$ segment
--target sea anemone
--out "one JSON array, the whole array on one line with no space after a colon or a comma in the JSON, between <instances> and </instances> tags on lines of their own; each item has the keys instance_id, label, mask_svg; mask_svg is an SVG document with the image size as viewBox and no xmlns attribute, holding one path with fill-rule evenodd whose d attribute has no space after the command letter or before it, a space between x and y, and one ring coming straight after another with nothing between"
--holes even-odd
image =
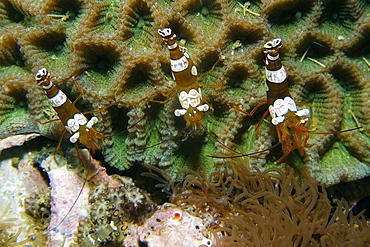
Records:
<instances>
[{"instance_id":1,"label":"sea anemone","mask_svg":"<svg viewBox=\"0 0 370 247\"><path fill-rule=\"evenodd\" d=\"M353 216L348 203L344 200L338 201L333 209L325 189L308 177L307 173L302 181L298 180L292 167L285 170L278 168L270 168L262 172L257 169L250 171L247 166L238 162L234 162L210 174L191 172L187 175L183 183L183 191L177 194L173 201L184 208L188 208L192 213L209 222L209 229L212 233L215 246L259 246L263 245L272 246L364 246L370 243L368 236L370 229L369 225L361 214Z\"/></svg>"}]
</instances>

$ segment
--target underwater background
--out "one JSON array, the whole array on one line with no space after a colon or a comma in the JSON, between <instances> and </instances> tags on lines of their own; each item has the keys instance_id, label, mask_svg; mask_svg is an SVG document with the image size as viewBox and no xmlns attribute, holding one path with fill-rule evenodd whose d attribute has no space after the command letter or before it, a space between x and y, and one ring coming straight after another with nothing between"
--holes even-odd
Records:
<instances>
[{"instance_id":1,"label":"underwater background","mask_svg":"<svg viewBox=\"0 0 370 247\"><path fill-rule=\"evenodd\" d=\"M369 195L370 151L370 1L366 0L304 0L247 1L225 0L152 1L148 0L103 1L85 0L0 0L0 141L1 157L0 246L139 246L139 240L149 246L316 246L369 246L369 222L362 216L353 216L350 210L353 203ZM310 114L307 128L312 131L329 133L361 126L361 130L335 134L311 134L302 157L295 150L279 164L273 163L282 156L281 146L256 155L235 159L216 159L210 156L232 156L227 146L246 154L270 148L278 142L275 128L267 118L258 131L254 130L264 112L262 108L249 118L231 106L249 112L266 97L263 46L267 41L278 37L284 40L280 55L284 66L289 72L288 82L295 101L311 103ZM213 71L201 78L199 83L219 86L202 88L203 95L214 108L203 117L204 130L194 133L185 126L185 120L172 114L179 105L176 95L164 104L148 102L164 99L154 88L167 92L176 86L171 77L169 53L156 30L165 27L171 27L177 35L177 41L184 46L201 73L207 72L218 59L222 58ZM92 157L82 145L78 150L65 139L57 150L64 128L60 121L40 124L58 118L41 87L35 83L34 74L43 66L50 72L54 83L73 101L83 92L82 98L75 104L82 112L98 110L114 103L111 107L93 115L100 119L95 128L105 135L105 141Z\"/></svg>"}]
</instances>

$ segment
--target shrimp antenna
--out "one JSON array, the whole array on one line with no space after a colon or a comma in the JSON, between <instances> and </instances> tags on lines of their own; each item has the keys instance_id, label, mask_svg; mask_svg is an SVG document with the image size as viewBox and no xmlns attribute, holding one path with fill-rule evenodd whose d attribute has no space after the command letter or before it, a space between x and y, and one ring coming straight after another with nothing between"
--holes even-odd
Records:
<instances>
[{"instance_id":1,"label":"shrimp antenna","mask_svg":"<svg viewBox=\"0 0 370 247\"><path fill-rule=\"evenodd\" d=\"M358 127L345 130L330 132L316 132L307 130L307 133L314 134L336 134L348 132L360 129L360 130L364 128L361 126Z\"/></svg>"},{"instance_id":2,"label":"shrimp antenna","mask_svg":"<svg viewBox=\"0 0 370 247\"><path fill-rule=\"evenodd\" d=\"M200 125L210 137L218 143L223 147L228 150L237 154L242 155L240 152L238 152L227 146L216 138L212 133L207 130L203 124L200 124ZM166 140L164 140L160 142L155 144L148 147L146 147L140 150L145 150L162 144L175 139L181 135L185 130L186 128L187 130L190 126L187 127L183 128L182 130L178 132L178 134Z\"/></svg>"},{"instance_id":3,"label":"shrimp antenna","mask_svg":"<svg viewBox=\"0 0 370 247\"><path fill-rule=\"evenodd\" d=\"M59 227L65 220L70 214L70 213L73 209L80 197L85 187L89 174L89 169L86 169L86 172L85 178L80 190L75 200L69 210L59 223L57 225L54 229L60 228ZM80 152L78 148L77 143L74 143L74 145L76 149L78 157L83 164L84 167L86 168L86 165Z\"/></svg>"},{"instance_id":4,"label":"shrimp antenna","mask_svg":"<svg viewBox=\"0 0 370 247\"><path fill-rule=\"evenodd\" d=\"M255 112L262 106L268 103L266 102L268 101L263 101L261 102L254 107L251 112L247 112L236 107L237 106L231 105L230 106L230 107L248 116L250 116L254 115Z\"/></svg>"},{"instance_id":5,"label":"shrimp antenna","mask_svg":"<svg viewBox=\"0 0 370 247\"><path fill-rule=\"evenodd\" d=\"M185 129L189 128L187 127L185 127L174 136L168 139L164 140L160 142L147 147L141 148L138 149L141 151L143 151L149 149L167 142L175 139L179 137Z\"/></svg>"},{"instance_id":6,"label":"shrimp antenna","mask_svg":"<svg viewBox=\"0 0 370 247\"><path fill-rule=\"evenodd\" d=\"M225 144L218 140L216 136L206 129L204 125L202 124L200 124L201 126L205 131L212 139L218 143L227 150L228 150L237 154L242 155L242 153L238 152L233 149L229 147Z\"/></svg>"},{"instance_id":7,"label":"shrimp antenna","mask_svg":"<svg viewBox=\"0 0 370 247\"><path fill-rule=\"evenodd\" d=\"M275 148L281 144L281 142L279 142L270 147L266 149L251 153L246 154L242 154L233 156L225 156L209 155L205 155L208 157L223 159L234 158L238 158L243 157L250 156L258 154L271 150Z\"/></svg>"}]
</instances>

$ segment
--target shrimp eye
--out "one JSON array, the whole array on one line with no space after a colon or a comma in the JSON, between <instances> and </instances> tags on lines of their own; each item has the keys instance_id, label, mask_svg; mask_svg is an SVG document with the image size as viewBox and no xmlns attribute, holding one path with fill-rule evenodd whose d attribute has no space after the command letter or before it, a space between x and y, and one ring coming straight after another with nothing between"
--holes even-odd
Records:
<instances>
[{"instance_id":1,"label":"shrimp eye","mask_svg":"<svg viewBox=\"0 0 370 247\"><path fill-rule=\"evenodd\" d=\"M35 75L35 79L36 81L40 81L45 80L48 76L48 71L44 68L40 68L42 69L39 69Z\"/></svg>"}]
</instances>

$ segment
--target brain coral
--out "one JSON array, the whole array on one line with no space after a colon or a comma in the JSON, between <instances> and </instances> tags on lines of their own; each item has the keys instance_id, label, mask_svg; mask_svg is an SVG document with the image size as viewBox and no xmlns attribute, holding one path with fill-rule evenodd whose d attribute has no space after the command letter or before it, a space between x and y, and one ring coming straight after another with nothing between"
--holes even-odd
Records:
<instances>
[{"instance_id":1,"label":"brain coral","mask_svg":"<svg viewBox=\"0 0 370 247\"><path fill-rule=\"evenodd\" d=\"M19 133L38 132L47 137L58 139L61 132L60 122L41 125L35 122L56 118L42 91L33 80L33 74L41 67L46 67L54 77L54 81L72 100L78 97L78 91L73 76L85 92L77 106L83 111L96 110L116 101L115 106L96 115L102 120L98 128L108 137L102 151L105 161L121 170L127 169L135 163L150 164L175 171L186 167L196 169L201 163L211 170L215 162L221 162L205 155L223 154L227 151L220 142L231 146L234 142L247 153L269 148L278 141L274 127L266 121L257 133L251 128L257 124L261 113L248 117L230 108L232 104L247 112L265 98L262 46L266 41L276 37L283 38L282 61L290 73L288 81L292 95L297 101L312 102L309 129L320 132L331 132L356 127L356 120L363 130L339 134L317 135L311 134L303 158L293 151L282 163L306 168L317 181L327 185L360 178L370 174L370 149L369 76L370 2L363 0L347 0L339 2L331 0L254 0L249 2L232 0L184 0L180 1L160 0L109 0L68 0L64 1L48 0L0 0L0 7L0 112L0 138ZM179 105L175 96L165 104L149 103L148 99L162 100L154 87L166 92L176 85L170 79L169 53L155 30L170 26L184 45L201 73L208 71L219 57L225 57L211 73L201 78L200 84L222 84L215 88L203 88L204 95L215 109L206 113L203 122L207 132L195 134L186 129L183 119L174 116L173 112ZM282 154L278 147L270 151L249 158L251 163L262 169L271 166Z\"/></svg>"}]
</instances>

